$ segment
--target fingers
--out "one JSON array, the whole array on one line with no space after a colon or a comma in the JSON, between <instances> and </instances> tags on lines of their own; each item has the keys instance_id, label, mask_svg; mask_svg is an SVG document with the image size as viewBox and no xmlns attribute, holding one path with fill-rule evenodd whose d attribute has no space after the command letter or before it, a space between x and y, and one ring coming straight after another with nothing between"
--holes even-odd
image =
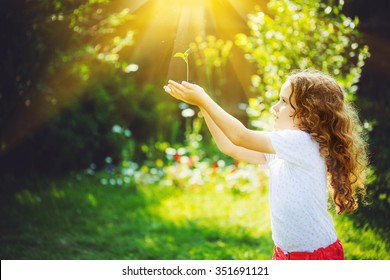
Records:
<instances>
[{"instance_id":1,"label":"fingers","mask_svg":"<svg viewBox=\"0 0 390 280\"><path fill-rule=\"evenodd\" d=\"M168 80L168 83L172 85L180 86L180 84L175 81L171 80Z\"/></svg>"},{"instance_id":2,"label":"fingers","mask_svg":"<svg viewBox=\"0 0 390 280\"><path fill-rule=\"evenodd\" d=\"M170 80L167 82L169 83L169 87L173 90L179 93L181 93L185 90L184 86L174 81Z\"/></svg>"},{"instance_id":3,"label":"fingers","mask_svg":"<svg viewBox=\"0 0 390 280\"><path fill-rule=\"evenodd\" d=\"M173 81L169 81L169 84L163 87L165 91L173 97L179 100L182 100L182 86L179 84Z\"/></svg>"},{"instance_id":4,"label":"fingers","mask_svg":"<svg viewBox=\"0 0 390 280\"><path fill-rule=\"evenodd\" d=\"M173 93L181 94L182 92L182 90L183 86L173 81L169 80L168 83L167 88L168 86L171 91L170 93L172 94Z\"/></svg>"},{"instance_id":5,"label":"fingers","mask_svg":"<svg viewBox=\"0 0 390 280\"><path fill-rule=\"evenodd\" d=\"M163 89L164 87L164 89L167 93L171 93L172 91L170 87L166 85L164 85Z\"/></svg>"},{"instance_id":6,"label":"fingers","mask_svg":"<svg viewBox=\"0 0 390 280\"><path fill-rule=\"evenodd\" d=\"M194 85L194 84L184 81L181 82L181 84L171 80L169 80L168 83L173 86L179 90L192 89Z\"/></svg>"},{"instance_id":7,"label":"fingers","mask_svg":"<svg viewBox=\"0 0 390 280\"><path fill-rule=\"evenodd\" d=\"M172 96L173 97L177 99L179 99L179 97L178 93L173 90L169 85L165 85L164 88L165 92L166 92Z\"/></svg>"},{"instance_id":8,"label":"fingers","mask_svg":"<svg viewBox=\"0 0 390 280\"><path fill-rule=\"evenodd\" d=\"M193 84L190 83L185 81L182 81L181 85L182 83L182 87L183 86L188 89L191 89Z\"/></svg>"},{"instance_id":9,"label":"fingers","mask_svg":"<svg viewBox=\"0 0 390 280\"><path fill-rule=\"evenodd\" d=\"M169 93L171 96L179 100L181 100L187 102L188 102L186 99L187 93L189 93L192 88L192 84L187 82L182 82L182 84L176 82L172 80L168 80L168 85L165 85L164 88L165 92Z\"/></svg>"}]
</instances>

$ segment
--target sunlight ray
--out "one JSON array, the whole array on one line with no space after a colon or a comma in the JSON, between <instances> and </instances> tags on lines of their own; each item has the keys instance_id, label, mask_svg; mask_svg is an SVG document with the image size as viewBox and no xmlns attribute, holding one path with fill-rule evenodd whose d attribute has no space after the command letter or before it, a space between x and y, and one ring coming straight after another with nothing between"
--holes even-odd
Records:
<instances>
[{"instance_id":1,"label":"sunlight ray","mask_svg":"<svg viewBox=\"0 0 390 280\"><path fill-rule=\"evenodd\" d=\"M260 7L263 11L264 10L266 6L268 1L267 0L263 0L249 1L250 0L243 1L227 0L227 1L231 7L232 6L237 13L241 18L243 21L247 21L247 16L249 11L252 11L254 6Z\"/></svg>"},{"instance_id":2,"label":"sunlight ray","mask_svg":"<svg viewBox=\"0 0 390 280\"><path fill-rule=\"evenodd\" d=\"M148 0L139 0L133 1L135 0L129 0L128 3L130 12L133 13L137 11L138 9L142 7L150 1Z\"/></svg>"},{"instance_id":3,"label":"sunlight ray","mask_svg":"<svg viewBox=\"0 0 390 280\"><path fill-rule=\"evenodd\" d=\"M35 92L30 92L30 102L27 107L23 106L19 107L19 112L15 114L14 118L9 121L7 126L3 128L4 134L3 142L7 144L6 151L10 150L29 135L31 135L44 124L54 118L57 114L75 101L81 99L86 89L91 85L93 81L84 82L80 81L76 81L68 70L69 65L65 65L57 70L57 79L53 80L48 84L48 88L51 88L51 94L35 94ZM85 61L86 64L92 64L92 61ZM28 126L24 125L28 121ZM19 128L24 127L24 129Z\"/></svg>"},{"instance_id":4,"label":"sunlight ray","mask_svg":"<svg viewBox=\"0 0 390 280\"><path fill-rule=\"evenodd\" d=\"M247 98L252 97L250 96L254 94L250 91L251 78L252 72L253 74L256 70L251 68L255 68L246 61L242 59L237 59L237 56L239 56L242 54L237 54L238 50L232 55L230 56L229 60L236 77L239 82L244 93Z\"/></svg>"},{"instance_id":5,"label":"sunlight ray","mask_svg":"<svg viewBox=\"0 0 390 280\"><path fill-rule=\"evenodd\" d=\"M143 77L147 80L152 80L158 75L165 60L167 60L170 55L172 42L175 38L178 26L177 25L180 19L180 11L176 9L172 9L162 2L160 0L156 5L140 14L136 15L139 19L135 26L131 27L138 30L136 36L137 43L132 50L131 59L136 63L142 62L141 69L143 66L148 67L148 73L143 72Z\"/></svg>"},{"instance_id":6,"label":"sunlight ray","mask_svg":"<svg viewBox=\"0 0 390 280\"><path fill-rule=\"evenodd\" d=\"M179 71L183 71L181 67L177 67L177 63L175 63L173 56L175 52L181 52L185 51L188 47L189 43L193 41L197 36L205 36L205 30L206 26L205 21L205 9L202 7L193 8L183 7L181 14L180 20L178 26L177 32L172 51L168 72L168 76L176 76L185 77L184 73L178 73Z\"/></svg>"},{"instance_id":7,"label":"sunlight ray","mask_svg":"<svg viewBox=\"0 0 390 280\"><path fill-rule=\"evenodd\" d=\"M166 77L178 79L182 79L186 76L184 72L186 66L173 58L174 52L185 51L198 35L202 37L211 34L219 38L232 40L236 32L242 32L242 28L245 24L245 19L249 6L253 7L254 2L261 2L265 1L246 0L238 2L231 0L226 1L212 0L208 1L176 0L167 1L163 0L133 0L120 2L134 17L127 29L135 30L135 38L136 44L124 52L128 51L127 55L131 62L140 65L139 77L144 81L156 82L156 79ZM86 81L82 84L76 84L70 85L65 71L59 71L54 86L54 80L49 86L57 89L57 93L37 100L31 99L27 109L17 115L6 130L9 139L8 143L16 144L20 140L33 132L56 114L76 100L81 99L84 92L95 81ZM249 78L246 67L236 58L240 55L232 55L231 64L244 89ZM90 43L97 47L105 45L107 40L112 40L111 36L99 35L90 39ZM16 125L27 119L31 120L31 128L22 135L16 129L23 125ZM196 75L197 67L193 64L190 68L190 75ZM56 102L55 110L47 109L49 102ZM129 31L123 28L118 31L124 33ZM84 64L88 66L94 63L86 61ZM49 111L42 114L42 110Z\"/></svg>"}]
</instances>

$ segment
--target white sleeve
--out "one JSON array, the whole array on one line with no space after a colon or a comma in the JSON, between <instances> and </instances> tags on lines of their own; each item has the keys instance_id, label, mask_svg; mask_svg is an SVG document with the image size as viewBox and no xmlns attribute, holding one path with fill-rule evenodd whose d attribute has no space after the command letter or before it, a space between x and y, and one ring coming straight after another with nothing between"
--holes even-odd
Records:
<instances>
[{"instance_id":1,"label":"white sleeve","mask_svg":"<svg viewBox=\"0 0 390 280\"><path fill-rule=\"evenodd\" d=\"M270 140L277 156L279 158L298 165L304 164L310 162L311 155L312 157L314 152L318 151L318 144L312 140L310 135L304 131L296 130L283 130L279 131L271 132L269 134Z\"/></svg>"}]
</instances>

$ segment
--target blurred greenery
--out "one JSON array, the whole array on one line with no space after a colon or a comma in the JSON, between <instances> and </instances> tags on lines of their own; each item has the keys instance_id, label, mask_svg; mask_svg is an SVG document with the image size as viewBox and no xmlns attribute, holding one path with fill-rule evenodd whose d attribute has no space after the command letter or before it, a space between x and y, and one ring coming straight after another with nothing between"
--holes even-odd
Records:
<instances>
[{"instance_id":1,"label":"blurred greenery","mask_svg":"<svg viewBox=\"0 0 390 280\"><path fill-rule=\"evenodd\" d=\"M178 110L174 104L162 101L168 99L163 94L155 94L157 85L149 83L138 83L133 75L138 69L138 65L130 62L129 53L125 51L134 43L133 36L134 32L127 28L133 17L128 9L108 8L109 1L40 1L34 4L29 1L11 2L7 10L1 10L1 16L19 28L9 31L17 34L2 34L16 40L11 41L4 52L10 56L5 62L1 85L2 113L0 117L1 137L1 153L0 164L2 173L40 173L48 175L62 175L72 170L80 170L92 163L102 163L106 155L118 160L124 143L111 137L111 128L115 125L126 125L134 134L135 139L142 143L147 139L151 142L158 138L166 138L173 141L177 140L171 129L178 121L175 114ZM13 48L19 45L21 39L27 40L22 52L14 52ZM14 17L21 12L25 17ZM8 78L12 73L16 78Z\"/></svg>"},{"instance_id":2,"label":"blurred greenery","mask_svg":"<svg viewBox=\"0 0 390 280\"><path fill-rule=\"evenodd\" d=\"M191 43L190 46L194 53L195 58L194 63L198 73L203 73L197 77L207 91L217 100L221 98L221 87L228 82L226 73L227 65L233 44L232 41L219 39L212 35L208 35L205 39L200 36L196 37L194 42Z\"/></svg>"},{"instance_id":3,"label":"blurred greenery","mask_svg":"<svg viewBox=\"0 0 390 280\"><path fill-rule=\"evenodd\" d=\"M180 259L236 260L249 259L271 259L273 248L269 218L268 197L268 189L253 189L249 192L236 192L229 188L203 187L194 187L178 188L174 186L150 185L137 184L124 187L112 185L105 186L100 184L90 176L71 176L66 180L45 182L44 190L35 192L27 190L31 182L24 183L26 188L15 196L18 205L2 204L0 240L2 245L0 252L1 259ZM366 224L357 226L347 215L334 217L339 237L343 243L347 259L389 259L390 255L389 240L384 231L370 227ZM223 176L218 176L221 183L225 183Z\"/></svg>"},{"instance_id":4,"label":"blurred greenery","mask_svg":"<svg viewBox=\"0 0 390 280\"><path fill-rule=\"evenodd\" d=\"M268 125L271 105L279 98L279 90L290 72L295 69L306 69L310 68L320 70L333 75L344 90L349 100L355 99L359 78L366 59L369 57L368 46L362 44L359 32L356 28L359 22L358 18L352 19L341 13L343 6L341 1L336 5L331 6L327 3L316 1L278 1L270 0L267 5L267 10L259 10L249 16L248 24L250 29L250 35L238 34L236 42L244 51L247 59L256 64L257 72L251 78L253 90L259 95L249 101L248 113L253 127L260 129L270 129Z\"/></svg>"},{"instance_id":5,"label":"blurred greenery","mask_svg":"<svg viewBox=\"0 0 390 280\"><path fill-rule=\"evenodd\" d=\"M313 67L333 74L359 108L370 146L371 162L368 191L371 203L352 215L333 217L348 259L389 259L390 150L388 146L389 118L389 89L386 85L389 77L388 37L374 34L351 13L351 5L366 7L358 0L344 1L323 0L259 1L252 8L244 28L218 33L206 28L202 34L194 33L188 42L179 44L177 27L163 32L155 25L142 30L141 25L151 23L163 24L147 13L161 1L147 1L144 7L138 9L133 1L87 0L9 1L6 9L0 9L0 38L3 57L0 73L0 148L1 204L0 257L7 259L269 259L272 251L268 204L267 176L255 166L235 161L219 152L196 109L183 103L179 104L163 93L162 86L182 63L172 60L174 52L191 48L194 52L188 57L189 79L205 87L213 97L237 114L238 106L253 127L268 130L267 115L279 88L289 71L295 68ZM215 11L216 18L225 18Z\"/></svg>"}]
</instances>

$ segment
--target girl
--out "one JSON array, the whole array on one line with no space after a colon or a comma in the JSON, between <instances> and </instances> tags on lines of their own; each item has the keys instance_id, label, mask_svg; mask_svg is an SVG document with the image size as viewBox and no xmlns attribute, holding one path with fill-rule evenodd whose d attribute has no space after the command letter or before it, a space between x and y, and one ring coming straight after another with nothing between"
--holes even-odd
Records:
<instances>
[{"instance_id":1,"label":"girl","mask_svg":"<svg viewBox=\"0 0 390 280\"><path fill-rule=\"evenodd\" d=\"M200 86L186 82L178 83L171 81L164 88L167 93L180 100L198 106L203 114L210 131L221 151L237 159L261 165L270 169L270 199L272 238L275 244L273 259L344 259L343 247L337 237L332 218L328 212L328 189L331 193L337 214L355 210L358 206L357 193L365 194L365 182L364 171L367 165L366 145L362 138L360 124L355 110L348 103L344 102L344 95L340 87L332 77L317 71L299 71L289 76L281 88L279 101L272 108L275 118L274 131L270 132L251 130L225 111L210 98Z\"/></svg>"}]
</instances>

